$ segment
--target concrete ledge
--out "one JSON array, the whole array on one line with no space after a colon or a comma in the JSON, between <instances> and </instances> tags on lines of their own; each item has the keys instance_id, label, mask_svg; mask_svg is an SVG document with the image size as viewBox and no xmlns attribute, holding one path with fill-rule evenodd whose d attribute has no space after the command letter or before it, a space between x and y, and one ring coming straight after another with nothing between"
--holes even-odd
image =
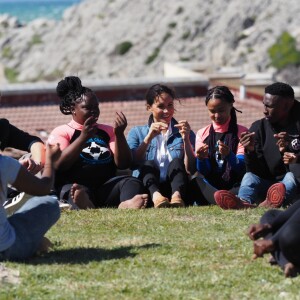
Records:
<instances>
[{"instance_id":1,"label":"concrete ledge","mask_svg":"<svg viewBox=\"0 0 300 300\"><path fill-rule=\"evenodd\" d=\"M209 84L208 80L197 77L185 77L183 78L139 78L123 79L87 80L82 80L83 85L93 89L101 101L135 100L143 100L147 89L154 84L159 83L165 84L172 87L176 90L177 98L190 97L205 96L207 92ZM55 104L60 102L56 94L56 90L57 82L53 83L36 83L16 84L2 85L0 88L2 93L1 104L3 106L32 105L41 104Z\"/></svg>"}]
</instances>

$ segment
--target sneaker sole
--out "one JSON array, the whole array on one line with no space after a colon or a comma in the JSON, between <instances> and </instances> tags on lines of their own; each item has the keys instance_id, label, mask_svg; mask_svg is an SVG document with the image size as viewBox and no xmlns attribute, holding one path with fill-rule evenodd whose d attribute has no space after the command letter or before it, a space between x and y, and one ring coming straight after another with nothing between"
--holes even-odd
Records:
<instances>
[{"instance_id":1,"label":"sneaker sole","mask_svg":"<svg viewBox=\"0 0 300 300\"><path fill-rule=\"evenodd\" d=\"M282 207L281 206L285 198L286 189L284 184L280 183L278 183L273 185L268 189L268 190L266 198L267 203L269 203L271 207L276 208Z\"/></svg>"},{"instance_id":2,"label":"sneaker sole","mask_svg":"<svg viewBox=\"0 0 300 300\"><path fill-rule=\"evenodd\" d=\"M26 203L28 199L32 197L32 196L25 193L26 192L21 192L20 194L13 198L11 203L5 206L4 207L7 213L7 215L11 215L17 211L19 209Z\"/></svg>"}]
</instances>

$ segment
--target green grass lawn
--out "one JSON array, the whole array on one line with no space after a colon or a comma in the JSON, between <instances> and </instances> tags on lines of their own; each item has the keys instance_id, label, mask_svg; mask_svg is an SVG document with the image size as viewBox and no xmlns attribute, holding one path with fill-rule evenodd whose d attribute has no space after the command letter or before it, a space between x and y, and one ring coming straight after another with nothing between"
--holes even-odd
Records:
<instances>
[{"instance_id":1,"label":"green grass lawn","mask_svg":"<svg viewBox=\"0 0 300 300\"><path fill-rule=\"evenodd\" d=\"M259 209L236 211L224 211L216 207L192 207L184 209L162 209L128 210L106 209L82 211L64 211L58 223L46 234L56 246L48 255L37 257L24 263L4 263L5 267L20 271L20 283L15 285L5 283L0 286L0 299L300 299L300 278L286 279L280 267L268 265L268 256L252 261L252 243L245 234L249 224L256 222L265 210Z\"/></svg>"}]
</instances>

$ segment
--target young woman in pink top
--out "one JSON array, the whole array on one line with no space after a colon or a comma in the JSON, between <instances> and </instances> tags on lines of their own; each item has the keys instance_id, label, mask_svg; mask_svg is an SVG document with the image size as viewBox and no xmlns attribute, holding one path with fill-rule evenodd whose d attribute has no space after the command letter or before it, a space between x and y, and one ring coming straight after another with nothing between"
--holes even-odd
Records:
<instances>
[{"instance_id":1,"label":"young woman in pink top","mask_svg":"<svg viewBox=\"0 0 300 300\"><path fill-rule=\"evenodd\" d=\"M78 77L70 76L59 82L57 86L57 94L61 100L60 109L63 114L72 115L72 119L68 124L62 125L54 129L50 135L48 141L50 144L59 143L62 151L61 157L56 164L57 169L55 183L55 189L61 199L65 199L81 209L103 207L136 208L142 208L146 206L148 197L144 192L143 184L136 178L129 176L120 176L116 177L116 168L125 169L129 167L131 163L131 153L124 135L124 131L127 125L127 121L122 112L116 114L116 118L113 126L106 125L97 123L100 114L99 105L99 101L94 92L90 89L82 86L81 81Z\"/></svg>"},{"instance_id":2,"label":"young woman in pink top","mask_svg":"<svg viewBox=\"0 0 300 300\"><path fill-rule=\"evenodd\" d=\"M241 112L233 106L234 101L234 96L226 86L216 86L209 90L205 101L212 123L198 131L196 137L196 143L197 169L200 174L196 179L197 186L200 188L202 196L198 204L216 204L214 197L214 193L220 189L225 189L229 190L237 188L245 172L244 155L244 148L239 142L241 133L247 131L247 128L238 124L237 123L236 111Z\"/></svg>"}]
</instances>

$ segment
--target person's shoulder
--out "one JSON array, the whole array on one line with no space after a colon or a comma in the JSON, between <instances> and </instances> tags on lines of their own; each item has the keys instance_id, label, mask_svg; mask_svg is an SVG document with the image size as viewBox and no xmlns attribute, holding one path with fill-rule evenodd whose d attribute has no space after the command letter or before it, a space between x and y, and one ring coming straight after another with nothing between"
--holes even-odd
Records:
<instances>
[{"instance_id":1,"label":"person's shoulder","mask_svg":"<svg viewBox=\"0 0 300 300\"><path fill-rule=\"evenodd\" d=\"M4 118L0 118L0 126L1 128L6 127L8 127L10 124L8 120Z\"/></svg>"},{"instance_id":2,"label":"person's shoulder","mask_svg":"<svg viewBox=\"0 0 300 300\"><path fill-rule=\"evenodd\" d=\"M206 132L209 131L211 124L210 124L206 126L201 128L197 131L197 135L201 136L202 135Z\"/></svg>"},{"instance_id":3,"label":"person's shoulder","mask_svg":"<svg viewBox=\"0 0 300 300\"><path fill-rule=\"evenodd\" d=\"M263 119L261 119L254 121L251 125L249 130L251 131L255 131L262 127L262 126L266 120L264 117Z\"/></svg>"},{"instance_id":4,"label":"person's shoulder","mask_svg":"<svg viewBox=\"0 0 300 300\"><path fill-rule=\"evenodd\" d=\"M238 129L239 132L243 132L248 131L248 128L242 125L238 124L237 123Z\"/></svg>"}]
</instances>

